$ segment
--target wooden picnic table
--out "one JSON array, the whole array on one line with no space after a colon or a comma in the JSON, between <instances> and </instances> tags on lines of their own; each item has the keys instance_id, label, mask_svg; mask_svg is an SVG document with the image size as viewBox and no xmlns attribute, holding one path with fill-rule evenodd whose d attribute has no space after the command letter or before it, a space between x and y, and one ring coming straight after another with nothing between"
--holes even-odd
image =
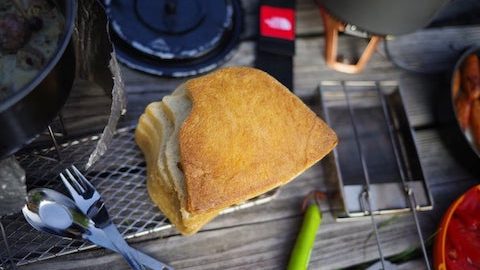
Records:
<instances>
[{"instance_id":1,"label":"wooden picnic table","mask_svg":"<svg viewBox=\"0 0 480 270\"><path fill-rule=\"evenodd\" d=\"M284 269L302 220L300 206L303 198L311 190L327 190L325 169L319 163L282 188L278 196L271 202L218 217L193 236L184 237L172 230L165 231L128 241L135 247L179 269ZM434 210L420 214L424 236L428 237L434 233L442 215L450 203L465 190L478 183L477 178L464 169L452 156L440 137L434 112L436 94L445 86L438 75L423 75L405 72L394 66L380 49L374 54L365 71L356 75L342 74L326 67L323 55L324 40L322 24L317 7L312 0L298 0L296 54L294 61L294 89L296 94L313 107L318 106L317 87L322 80L399 80L409 119L414 129L419 153L428 184L434 197ZM310 269L337 269L377 260L379 255L369 218L346 222L336 222L328 202L323 202L321 206L323 213L323 222L317 236L310 262ZM128 96L128 112L122 123L134 123L149 102L159 100L171 91L185 79L166 79L148 75L124 67L122 71ZM19 269L128 269L127 263L118 255L103 249L94 249L47 260L24 266ZM380 228L380 236L385 257L395 255L419 244L414 222L411 214L402 214ZM235 55L226 65L253 65L255 50L256 18L257 12L256 1L245 0L246 25L242 40ZM96 118L89 118L91 111L85 109L71 115L66 115L66 122L86 126L103 121ZM103 102L98 96L78 97L74 93L67 106L87 107ZM400 269L424 269L421 258L400 265ZM357 43L350 49L349 37L341 36L341 49L358 52ZM390 216L378 217L379 221L392 220ZM68 121L69 117L80 117L82 121Z\"/></svg>"}]
</instances>

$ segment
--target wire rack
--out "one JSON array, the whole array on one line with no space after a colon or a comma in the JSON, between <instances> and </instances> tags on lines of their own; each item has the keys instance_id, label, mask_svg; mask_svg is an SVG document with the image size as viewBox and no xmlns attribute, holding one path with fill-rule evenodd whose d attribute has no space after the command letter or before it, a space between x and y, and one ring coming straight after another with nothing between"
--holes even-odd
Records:
<instances>
[{"instance_id":1,"label":"wire rack","mask_svg":"<svg viewBox=\"0 0 480 270\"><path fill-rule=\"evenodd\" d=\"M145 184L146 172L146 164L142 155L134 140L134 126L118 130L106 154L93 166L86 172L86 176L102 194L112 219L125 238L134 238L172 228L171 224L150 200L147 193ZM12 265L23 265L59 256L93 248L92 244L76 240L64 239L36 231L25 220L22 213L2 217L0 223L5 231L6 239L0 239L0 269L6 269ZM48 187L67 194L57 175L69 165L73 164L82 169L100 136L91 136L75 140L53 147L21 153L17 155L17 159L26 172L28 190L38 187ZM238 205L225 209L222 214L230 213L237 210L250 207L268 202L274 198L278 191L277 189Z\"/></svg>"},{"instance_id":2,"label":"wire rack","mask_svg":"<svg viewBox=\"0 0 480 270\"><path fill-rule=\"evenodd\" d=\"M382 247L382 241L378 230L379 224L375 218L375 214L386 214L410 210L414 220L426 268L431 269L417 212L421 210L428 210L432 208L433 200L426 184L415 144L414 134L408 122L398 84L394 81L324 81L319 86L320 101L326 120L330 126L336 130L342 145L337 147L333 152L336 174L344 210L337 220L344 219L353 219L363 216L370 219L378 250L381 269L388 269Z\"/></svg>"}]
</instances>

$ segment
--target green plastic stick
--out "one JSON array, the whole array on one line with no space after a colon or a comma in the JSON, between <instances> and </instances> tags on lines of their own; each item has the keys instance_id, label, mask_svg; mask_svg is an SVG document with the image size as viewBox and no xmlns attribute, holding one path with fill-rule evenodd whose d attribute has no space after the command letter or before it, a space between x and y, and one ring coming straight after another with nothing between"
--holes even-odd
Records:
<instances>
[{"instance_id":1,"label":"green plastic stick","mask_svg":"<svg viewBox=\"0 0 480 270\"><path fill-rule=\"evenodd\" d=\"M316 233L320 225L321 221L321 212L316 204L310 204L305 212L303 221L302 226L296 240L296 242L292 251L287 269L290 270L304 270L308 268L309 261L310 259L310 255L314 245Z\"/></svg>"}]
</instances>

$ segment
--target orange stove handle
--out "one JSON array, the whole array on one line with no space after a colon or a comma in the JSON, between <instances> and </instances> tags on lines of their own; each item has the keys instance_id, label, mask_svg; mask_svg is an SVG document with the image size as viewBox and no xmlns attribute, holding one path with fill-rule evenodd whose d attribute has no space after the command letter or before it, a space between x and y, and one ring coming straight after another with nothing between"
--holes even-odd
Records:
<instances>
[{"instance_id":1,"label":"orange stove handle","mask_svg":"<svg viewBox=\"0 0 480 270\"><path fill-rule=\"evenodd\" d=\"M320 7L320 11L324 25L325 37L325 58L327 66L337 71L346 73L355 74L361 72L365 68L366 64L371 57L377 47L379 43L383 38L379 36L372 36L367 46L364 50L360 58L356 64L347 64L338 62L338 55L337 51L338 45L338 36L339 32L344 32L345 28L345 25L331 17L324 9Z\"/></svg>"}]
</instances>

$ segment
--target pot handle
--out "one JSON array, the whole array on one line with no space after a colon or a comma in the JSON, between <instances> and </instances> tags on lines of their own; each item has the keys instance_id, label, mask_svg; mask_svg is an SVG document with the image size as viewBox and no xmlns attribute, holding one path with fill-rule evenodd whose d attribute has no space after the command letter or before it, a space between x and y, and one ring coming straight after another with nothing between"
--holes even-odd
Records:
<instances>
[{"instance_id":1,"label":"pot handle","mask_svg":"<svg viewBox=\"0 0 480 270\"><path fill-rule=\"evenodd\" d=\"M346 64L338 61L337 53L338 43L338 36L339 32L345 32L345 24L336 20L329 15L324 8L320 7L320 11L324 25L325 37L325 59L327 66L337 71L346 73L355 74L361 72L364 68L374 52L382 38L381 36L372 35L369 42L358 61L354 64Z\"/></svg>"}]
</instances>

